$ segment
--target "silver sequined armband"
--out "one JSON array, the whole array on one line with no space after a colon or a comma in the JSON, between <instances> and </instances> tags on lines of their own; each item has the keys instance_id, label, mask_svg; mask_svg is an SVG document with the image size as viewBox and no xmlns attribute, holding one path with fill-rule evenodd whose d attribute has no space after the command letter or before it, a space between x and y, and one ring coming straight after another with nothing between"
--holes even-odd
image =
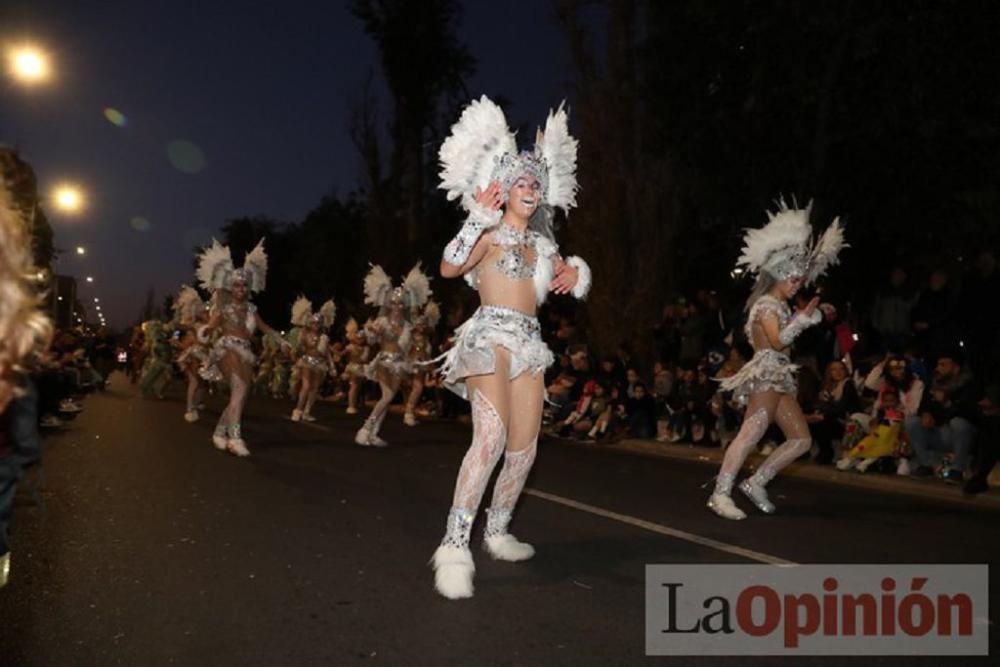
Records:
<instances>
[{"instance_id":1,"label":"silver sequined armband","mask_svg":"<svg viewBox=\"0 0 1000 667\"><path fill-rule=\"evenodd\" d=\"M456 266L464 265L483 231L497 223L502 215L502 211L491 211L482 207L474 207L459 233L448 243L444 250L443 258L446 263Z\"/></svg>"}]
</instances>

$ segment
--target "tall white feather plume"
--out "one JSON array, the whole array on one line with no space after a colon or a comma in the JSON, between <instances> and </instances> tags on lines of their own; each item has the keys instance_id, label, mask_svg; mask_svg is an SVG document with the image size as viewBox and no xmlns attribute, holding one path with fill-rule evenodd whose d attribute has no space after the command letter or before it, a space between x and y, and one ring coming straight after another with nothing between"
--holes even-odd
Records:
<instances>
[{"instance_id":1,"label":"tall white feather plume","mask_svg":"<svg viewBox=\"0 0 1000 667\"><path fill-rule=\"evenodd\" d=\"M203 249L200 254L196 276L201 287L208 291L213 291L227 286L228 279L234 268L229 248L220 244L217 240L213 238L212 245Z\"/></svg>"},{"instance_id":2,"label":"tall white feather plume","mask_svg":"<svg viewBox=\"0 0 1000 667\"><path fill-rule=\"evenodd\" d=\"M318 313L321 321L321 325L324 330L332 326L335 319L336 311L336 307L334 301L331 299L323 303Z\"/></svg>"},{"instance_id":3,"label":"tall white feather plume","mask_svg":"<svg viewBox=\"0 0 1000 667\"><path fill-rule=\"evenodd\" d=\"M189 326L194 324L200 311L204 309L204 303L197 291L193 288L183 284L180 290L174 300L173 308L177 322L183 326Z\"/></svg>"},{"instance_id":4,"label":"tall white feather plume","mask_svg":"<svg viewBox=\"0 0 1000 667\"><path fill-rule=\"evenodd\" d=\"M787 207L784 201L780 199L778 212L768 212L769 222L763 228L746 230L743 251L737 262L737 266L744 266L752 272L758 272L776 252L798 246L803 247L808 243L811 233L809 219L811 204L805 209L792 209Z\"/></svg>"},{"instance_id":5,"label":"tall white feather plume","mask_svg":"<svg viewBox=\"0 0 1000 667\"><path fill-rule=\"evenodd\" d=\"M474 100L464 110L460 118L451 128L451 134L443 143L439 151L441 189L446 190L448 200L461 199L461 205L469 211L474 204L474 193L477 188L485 189L488 185L491 174L497 160L505 153L517 154L516 141L508 126L502 109L484 95L478 100Z\"/></svg>"},{"instance_id":6,"label":"tall white feather plume","mask_svg":"<svg viewBox=\"0 0 1000 667\"><path fill-rule=\"evenodd\" d=\"M267 269L268 268L267 257L264 248L264 239L262 238L251 252L247 254L244 262L243 269L250 275L250 289L254 292L259 292L265 290Z\"/></svg>"},{"instance_id":7,"label":"tall white feather plume","mask_svg":"<svg viewBox=\"0 0 1000 667\"><path fill-rule=\"evenodd\" d=\"M305 326L312 313L312 303L305 296L300 295L293 304L291 308L291 324L294 326Z\"/></svg>"},{"instance_id":8,"label":"tall white feather plume","mask_svg":"<svg viewBox=\"0 0 1000 667\"><path fill-rule=\"evenodd\" d=\"M427 301L432 293L428 276L421 270L421 262L418 262L410 271L405 278L402 285L403 289L407 296L407 306L411 308L423 306Z\"/></svg>"},{"instance_id":9,"label":"tall white feather plume","mask_svg":"<svg viewBox=\"0 0 1000 667\"><path fill-rule=\"evenodd\" d=\"M850 246L845 242L844 231L838 216L831 224L815 244L810 259L810 268L808 276L808 282L813 282L819 277L825 274L829 267L839 264L839 254L842 249Z\"/></svg>"},{"instance_id":10,"label":"tall white feather plume","mask_svg":"<svg viewBox=\"0 0 1000 667\"><path fill-rule=\"evenodd\" d=\"M548 168L548 189L547 202L552 206L562 208L565 212L576 206L576 195L579 186L576 176L578 141L569 134L568 125L568 115L563 101L555 112L550 111L544 130L538 137L535 148L536 154L543 158Z\"/></svg>"},{"instance_id":11,"label":"tall white feather plume","mask_svg":"<svg viewBox=\"0 0 1000 667\"><path fill-rule=\"evenodd\" d=\"M440 321L441 315L439 304L433 300L429 300L423 310L423 317L429 328L434 329Z\"/></svg>"},{"instance_id":12,"label":"tall white feather plume","mask_svg":"<svg viewBox=\"0 0 1000 667\"><path fill-rule=\"evenodd\" d=\"M391 290L391 280L380 265L373 265L366 276L363 284L365 297L364 302L380 308L384 306L389 293Z\"/></svg>"}]
</instances>

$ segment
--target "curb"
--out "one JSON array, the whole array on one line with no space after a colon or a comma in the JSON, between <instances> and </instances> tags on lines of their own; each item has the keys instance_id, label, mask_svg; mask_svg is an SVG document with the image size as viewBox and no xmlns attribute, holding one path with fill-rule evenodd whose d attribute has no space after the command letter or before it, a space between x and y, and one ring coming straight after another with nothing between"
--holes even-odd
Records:
<instances>
[{"instance_id":1,"label":"curb","mask_svg":"<svg viewBox=\"0 0 1000 667\"><path fill-rule=\"evenodd\" d=\"M795 462L784 469L781 474L795 478L818 482L834 486L858 488L867 490L941 501L988 510L1000 510L1000 491L995 490L974 496L963 495L960 485L950 485L937 480L921 480L894 475L837 470L835 466L819 466L810 462ZM681 443L664 443L649 440L625 439L608 444L602 444L546 435L549 440L582 448L655 458L686 461L714 468L721 464L722 450L716 447L707 447ZM749 468L754 468L765 458L754 451L748 458Z\"/></svg>"}]
</instances>

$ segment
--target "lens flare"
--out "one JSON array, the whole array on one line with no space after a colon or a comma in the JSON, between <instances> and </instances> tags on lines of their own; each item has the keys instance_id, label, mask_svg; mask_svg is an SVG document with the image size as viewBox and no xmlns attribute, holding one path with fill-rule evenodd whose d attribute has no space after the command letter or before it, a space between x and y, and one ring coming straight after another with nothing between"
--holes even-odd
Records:
<instances>
[{"instance_id":1,"label":"lens flare","mask_svg":"<svg viewBox=\"0 0 1000 667\"><path fill-rule=\"evenodd\" d=\"M103 115L109 122L118 127L123 128L127 126L128 120L126 116L118 109L111 107L105 107L103 110Z\"/></svg>"},{"instance_id":2,"label":"lens flare","mask_svg":"<svg viewBox=\"0 0 1000 667\"><path fill-rule=\"evenodd\" d=\"M166 146L167 157L173 167L179 171L186 174L196 174L200 172L205 168L206 162L205 155L201 148L189 141L185 140L176 140L171 142Z\"/></svg>"},{"instance_id":3,"label":"lens flare","mask_svg":"<svg viewBox=\"0 0 1000 667\"><path fill-rule=\"evenodd\" d=\"M138 232L146 232L150 230L152 225L150 221L143 217L137 216L130 219L129 224L132 229Z\"/></svg>"}]
</instances>

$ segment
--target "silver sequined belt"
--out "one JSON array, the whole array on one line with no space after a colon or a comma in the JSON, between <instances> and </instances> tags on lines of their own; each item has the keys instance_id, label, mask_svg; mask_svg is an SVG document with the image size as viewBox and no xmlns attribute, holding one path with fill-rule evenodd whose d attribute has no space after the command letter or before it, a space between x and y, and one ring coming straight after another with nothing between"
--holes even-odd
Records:
<instances>
[{"instance_id":1,"label":"silver sequined belt","mask_svg":"<svg viewBox=\"0 0 1000 667\"><path fill-rule=\"evenodd\" d=\"M471 319L483 321L489 324L501 325L514 322L526 332L532 335L540 335L541 329L539 321L535 316L510 307L495 305L481 305Z\"/></svg>"}]
</instances>

